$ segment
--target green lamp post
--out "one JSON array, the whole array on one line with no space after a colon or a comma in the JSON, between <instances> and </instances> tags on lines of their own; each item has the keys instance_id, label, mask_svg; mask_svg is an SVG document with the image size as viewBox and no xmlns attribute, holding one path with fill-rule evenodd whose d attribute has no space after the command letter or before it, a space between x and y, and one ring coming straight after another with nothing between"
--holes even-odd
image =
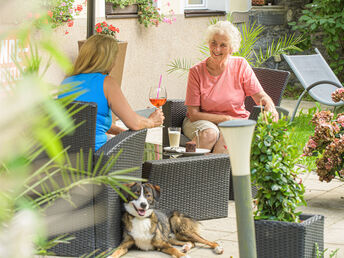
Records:
<instances>
[{"instance_id":1,"label":"green lamp post","mask_svg":"<svg viewBox=\"0 0 344 258\"><path fill-rule=\"evenodd\" d=\"M231 165L235 200L237 226L239 245L239 250L240 258L257 258L256 249L256 245L254 223L253 219L252 204L251 182L250 177L250 151L252 138L256 122L252 120L234 120L222 122L218 125L228 147Z\"/></svg>"}]
</instances>

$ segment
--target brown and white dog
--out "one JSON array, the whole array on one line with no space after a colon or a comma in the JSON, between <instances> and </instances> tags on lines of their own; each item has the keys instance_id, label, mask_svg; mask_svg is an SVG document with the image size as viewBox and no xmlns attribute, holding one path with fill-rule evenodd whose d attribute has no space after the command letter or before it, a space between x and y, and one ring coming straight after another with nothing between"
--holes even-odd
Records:
<instances>
[{"instance_id":1,"label":"brown and white dog","mask_svg":"<svg viewBox=\"0 0 344 258\"><path fill-rule=\"evenodd\" d=\"M138 198L133 197L124 191L123 193L128 201L124 204L125 210L122 220L124 225L123 240L114 253L108 257L117 258L127 253L130 248L134 245L142 250L158 250L171 255L172 257L183 258L190 258L186 253L195 246L196 242L208 245L212 248L216 254L223 254L223 248L215 242L211 242L201 237L198 229L199 223L193 219L186 216L177 211L174 211L168 214L154 208L155 203L159 200L160 192L160 187L147 183L143 184L135 183L128 185L130 189ZM181 251L171 245L183 246Z\"/></svg>"}]
</instances>

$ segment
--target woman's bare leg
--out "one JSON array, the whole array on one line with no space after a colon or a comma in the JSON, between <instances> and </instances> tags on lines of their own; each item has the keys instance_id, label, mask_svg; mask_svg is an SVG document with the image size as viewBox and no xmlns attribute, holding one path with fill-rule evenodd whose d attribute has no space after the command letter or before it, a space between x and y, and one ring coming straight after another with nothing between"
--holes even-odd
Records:
<instances>
[{"instance_id":1,"label":"woman's bare leg","mask_svg":"<svg viewBox=\"0 0 344 258\"><path fill-rule=\"evenodd\" d=\"M228 154L228 150L223 136L221 132L220 131L220 136L218 141L217 141L215 145L212 153L223 154Z\"/></svg>"},{"instance_id":2,"label":"woman's bare leg","mask_svg":"<svg viewBox=\"0 0 344 258\"><path fill-rule=\"evenodd\" d=\"M216 143L217 137L218 137L216 132L214 129L208 128L210 129L206 129L200 132L199 133L199 146L196 147L201 148L212 150L214 146ZM196 142L197 144L197 137L195 136L192 140Z\"/></svg>"}]
</instances>

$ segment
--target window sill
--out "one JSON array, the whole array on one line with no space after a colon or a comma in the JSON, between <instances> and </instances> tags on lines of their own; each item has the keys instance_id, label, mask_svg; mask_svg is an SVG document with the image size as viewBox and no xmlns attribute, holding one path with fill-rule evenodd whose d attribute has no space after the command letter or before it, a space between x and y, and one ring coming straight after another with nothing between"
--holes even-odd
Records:
<instances>
[{"instance_id":1,"label":"window sill","mask_svg":"<svg viewBox=\"0 0 344 258\"><path fill-rule=\"evenodd\" d=\"M198 17L202 17L219 16L225 16L226 14L226 12L224 11L215 10L205 9L200 9L196 10L196 9L194 10L184 10L184 14L185 18Z\"/></svg>"}]
</instances>

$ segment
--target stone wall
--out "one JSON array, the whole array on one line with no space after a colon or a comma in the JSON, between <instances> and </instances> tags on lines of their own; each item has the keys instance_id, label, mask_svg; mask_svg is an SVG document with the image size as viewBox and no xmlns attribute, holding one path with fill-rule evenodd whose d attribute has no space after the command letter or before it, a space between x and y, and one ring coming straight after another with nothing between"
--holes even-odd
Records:
<instances>
[{"instance_id":1,"label":"stone wall","mask_svg":"<svg viewBox=\"0 0 344 258\"><path fill-rule=\"evenodd\" d=\"M249 14L249 18L250 22L255 22L264 26L265 29L256 45L255 50L262 48L263 52L265 51L268 43L270 44L273 39L276 43L279 38L283 37L287 34L290 35L294 33L288 23L296 20L301 16L301 12L304 5L310 2L310 0L274 0L273 5L269 6L253 6ZM291 71L288 65L283 59L282 57L280 63L278 59L270 58L267 62L263 64L264 67L273 68ZM294 85L299 83L293 73L289 80L289 84Z\"/></svg>"}]
</instances>

